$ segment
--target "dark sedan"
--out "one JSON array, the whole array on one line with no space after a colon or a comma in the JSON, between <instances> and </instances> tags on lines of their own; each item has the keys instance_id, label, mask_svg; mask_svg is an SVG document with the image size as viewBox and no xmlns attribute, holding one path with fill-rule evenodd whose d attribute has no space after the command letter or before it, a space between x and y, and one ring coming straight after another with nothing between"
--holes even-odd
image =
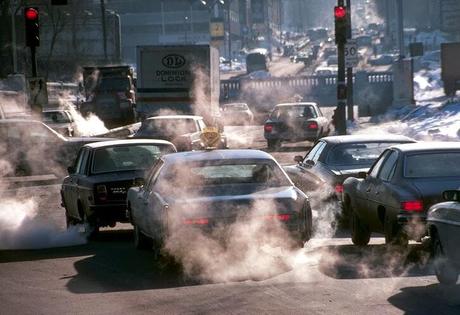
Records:
<instances>
[{"instance_id":1,"label":"dark sedan","mask_svg":"<svg viewBox=\"0 0 460 315\"><path fill-rule=\"evenodd\" d=\"M135 231L135 247L145 247L154 240L158 250L164 245L167 237L187 234L186 228L196 228L204 232L212 232L215 228L226 226L231 229L233 222L256 222L257 225L265 223L270 227L277 226L291 235L284 239L285 246L303 244L310 238L312 231L312 214L307 196L294 186L277 162L267 153L256 150L215 150L180 153L167 155L159 160L149 173L144 186L131 188L128 193L128 205Z\"/></svg>"},{"instance_id":2,"label":"dark sedan","mask_svg":"<svg viewBox=\"0 0 460 315\"><path fill-rule=\"evenodd\" d=\"M169 142L161 140L117 140L89 144L82 147L73 166L69 168L69 176L64 179L61 190L62 205L65 209L67 226L82 223L89 225L91 231L95 234L100 226L113 226L118 222L127 222L126 210L127 206L126 199L127 191L134 183L136 178L143 178L145 170L150 168L153 163L161 156L167 153L176 152L174 145Z\"/></svg>"},{"instance_id":3,"label":"dark sedan","mask_svg":"<svg viewBox=\"0 0 460 315\"><path fill-rule=\"evenodd\" d=\"M426 234L426 214L431 205L442 201L442 191L458 189L460 181L460 142L427 142L426 143L406 144L394 146L384 151L368 172L360 174L358 178L349 178L344 182L343 201L344 206L352 215L351 233L353 243L357 245L365 245L369 242L371 233L375 232L384 233L386 244L405 245L409 239L420 241Z\"/></svg>"},{"instance_id":4,"label":"dark sedan","mask_svg":"<svg viewBox=\"0 0 460 315\"><path fill-rule=\"evenodd\" d=\"M312 102L304 103L297 103L277 104L264 124L264 136L267 141L267 145L269 149L276 149L281 147L283 141L291 142L302 141L315 141L320 138L329 134L330 130L330 122L322 113L317 104Z\"/></svg>"},{"instance_id":5,"label":"dark sedan","mask_svg":"<svg viewBox=\"0 0 460 315\"><path fill-rule=\"evenodd\" d=\"M350 135L346 136L333 136L320 139L304 157L298 155L294 158L298 165L286 166L285 170L297 186L305 192L323 188L326 183L326 189L330 190L328 197L341 199L343 188L343 181L349 177L357 176L359 172L367 172L370 167L385 149L396 144L416 142L408 137L393 135L372 136L356 135Z\"/></svg>"},{"instance_id":6,"label":"dark sedan","mask_svg":"<svg viewBox=\"0 0 460 315\"><path fill-rule=\"evenodd\" d=\"M432 246L434 261L435 272L438 280L444 284L456 284L460 271L460 252L457 247L460 243L460 190L444 191L443 196L446 202L439 203L432 206L428 213L427 224Z\"/></svg>"}]
</instances>

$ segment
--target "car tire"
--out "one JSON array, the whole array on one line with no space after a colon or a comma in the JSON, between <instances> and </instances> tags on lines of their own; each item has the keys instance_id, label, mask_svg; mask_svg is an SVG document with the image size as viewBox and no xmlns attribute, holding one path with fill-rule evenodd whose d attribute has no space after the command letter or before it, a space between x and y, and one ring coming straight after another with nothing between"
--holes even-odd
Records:
<instances>
[{"instance_id":1,"label":"car tire","mask_svg":"<svg viewBox=\"0 0 460 315\"><path fill-rule=\"evenodd\" d=\"M406 247L408 244L408 239L407 235L403 232L402 227L397 224L398 223L393 221L389 215L385 215L384 227L385 243L386 244L390 246Z\"/></svg>"},{"instance_id":2,"label":"car tire","mask_svg":"<svg viewBox=\"0 0 460 315\"><path fill-rule=\"evenodd\" d=\"M457 283L459 274L459 270L455 268L455 267L449 260L446 256L442 248L441 242L438 236L435 234L433 237L433 248L434 268L436 276L438 280L441 284L449 285L453 285Z\"/></svg>"},{"instance_id":3,"label":"car tire","mask_svg":"<svg viewBox=\"0 0 460 315\"><path fill-rule=\"evenodd\" d=\"M351 235L352 241L354 245L363 246L367 245L369 243L371 234L369 227L365 225L354 211L350 208L351 212Z\"/></svg>"},{"instance_id":4,"label":"car tire","mask_svg":"<svg viewBox=\"0 0 460 315\"><path fill-rule=\"evenodd\" d=\"M274 151L279 150L281 147L281 140L275 139L277 140L267 140L267 146L269 150Z\"/></svg>"},{"instance_id":5,"label":"car tire","mask_svg":"<svg viewBox=\"0 0 460 315\"><path fill-rule=\"evenodd\" d=\"M142 233L137 225L134 225L134 244L135 248L140 250L145 249L151 249L152 247L152 243L151 239L146 236Z\"/></svg>"},{"instance_id":6,"label":"car tire","mask_svg":"<svg viewBox=\"0 0 460 315\"><path fill-rule=\"evenodd\" d=\"M302 236L302 242L303 242L302 246L312 238L313 230L312 215L312 211L310 206L305 206L304 209L304 224Z\"/></svg>"}]
</instances>

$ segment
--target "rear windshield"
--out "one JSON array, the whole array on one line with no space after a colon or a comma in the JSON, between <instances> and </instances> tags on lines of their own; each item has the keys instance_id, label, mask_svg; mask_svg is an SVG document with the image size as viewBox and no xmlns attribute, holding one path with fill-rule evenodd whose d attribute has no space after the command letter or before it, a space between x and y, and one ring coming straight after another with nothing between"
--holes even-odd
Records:
<instances>
[{"instance_id":1,"label":"rear windshield","mask_svg":"<svg viewBox=\"0 0 460 315\"><path fill-rule=\"evenodd\" d=\"M294 118L298 117L309 118L316 118L317 114L313 106L309 105L302 106L298 105L294 106L280 106L275 108L271 115L271 118L279 119L288 118Z\"/></svg>"},{"instance_id":2,"label":"rear windshield","mask_svg":"<svg viewBox=\"0 0 460 315\"><path fill-rule=\"evenodd\" d=\"M103 91L125 91L130 90L131 86L130 78L126 77L122 77L118 78L102 78L98 86L98 90Z\"/></svg>"},{"instance_id":3,"label":"rear windshield","mask_svg":"<svg viewBox=\"0 0 460 315\"><path fill-rule=\"evenodd\" d=\"M61 112L55 111L57 112L44 112L43 115L43 121L46 123L69 123L71 122L70 119L65 112Z\"/></svg>"},{"instance_id":4,"label":"rear windshield","mask_svg":"<svg viewBox=\"0 0 460 315\"><path fill-rule=\"evenodd\" d=\"M118 146L96 149L93 159L92 173L95 174L120 171L137 170L144 170L151 167L154 162L163 154L169 153L174 151L170 146L162 145L126 145L122 146Z\"/></svg>"},{"instance_id":5,"label":"rear windshield","mask_svg":"<svg viewBox=\"0 0 460 315\"><path fill-rule=\"evenodd\" d=\"M370 167L373 163L381 154L385 149L393 145L399 144L400 143L378 142L371 142L369 143L353 143L341 144L334 147L329 153L326 159L326 164L336 166L357 166Z\"/></svg>"},{"instance_id":6,"label":"rear windshield","mask_svg":"<svg viewBox=\"0 0 460 315\"><path fill-rule=\"evenodd\" d=\"M445 177L460 177L460 170L459 166L460 160L460 152L439 152L435 153L426 153L406 156L405 165L404 176L410 178L422 178Z\"/></svg>"}]
</instances>

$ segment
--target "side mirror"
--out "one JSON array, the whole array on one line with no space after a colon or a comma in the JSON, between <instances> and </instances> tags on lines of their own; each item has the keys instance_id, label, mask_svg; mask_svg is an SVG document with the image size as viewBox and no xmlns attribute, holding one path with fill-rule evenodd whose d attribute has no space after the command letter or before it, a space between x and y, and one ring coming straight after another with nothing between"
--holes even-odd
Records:
<instances>
[{"instance_id":1,"label":"side mirror","mask_svg":"<svg viewBox=\"0 0 460 315\"><path fill-rule=\"evenodd\" d=\"M316 163L312 160L306 160L305 163L306 166L309 167L313 167L315 164Z\"/></svg>"},{"instance_id":2,"label":"side mirror","mask_svg":"<svg viewBox=\"0 0 460 315\"><path fill-rule=\"evenodd\" d=\"M144 178L135 178L133 183L134 187L140 187L144 186L145 182Z\"/></svg>"},{"instance_id":3,"label":"side mirror","mask_svg":"<svg viewBox=\"0 0 460 315\"><path fill-rule=\"evenodd\" d=\"M444 200L449 201L455 201L459 202L460 200L460 191L456 190L447 190L449 191L444 191L442 195Z\"/></svg>"},{"instance_id":4,"label":"side mirror","mask_svg":"<svg viewBox=\"0 0 460 315\"><path fill-rule=\"evenodd\" d=\"M303 160L303 157L298 155L299 156L295 156L294 158L294 161L300 164Z\"/></svg>"},{"instance_id":5,"label":"side mirror","mask_svg":"<svg viewBox=\"0 0 460 315\"><path fill-rule=\"evenodd\" d=\"M69 166L67 169L69 175L75 174L75 170L76 171L74 166Z\"/></svg>"},{"instance_id":6,"label":"side mirror","mask_svg":"<svg viewBox=\"0 0 460 315\"><path fill-rule=\"evenodd\" d=\"M359 172L357 177L362 179L366 179L368 174L367 172Z\"/></svg>"}]
</instances>

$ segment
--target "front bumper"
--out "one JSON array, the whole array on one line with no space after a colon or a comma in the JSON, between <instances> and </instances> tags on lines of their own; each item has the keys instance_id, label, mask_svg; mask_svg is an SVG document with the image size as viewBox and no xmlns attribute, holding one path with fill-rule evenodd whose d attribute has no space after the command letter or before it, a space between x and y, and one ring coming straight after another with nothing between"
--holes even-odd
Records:
<instances>
[{"instance_id":1,"label":"front bumper","mask_svg":"<svg viewBox=\"0 0 460 315\"><path fill-rule=\"evenodd\" d=\"M125 223L129 222L127 215L127 207L126 203L115 203L111 204L97 205L90 206L90 211L94 216L99 226L105 226L113 224L117 222Z\"/></svg>"}]
</instances>

